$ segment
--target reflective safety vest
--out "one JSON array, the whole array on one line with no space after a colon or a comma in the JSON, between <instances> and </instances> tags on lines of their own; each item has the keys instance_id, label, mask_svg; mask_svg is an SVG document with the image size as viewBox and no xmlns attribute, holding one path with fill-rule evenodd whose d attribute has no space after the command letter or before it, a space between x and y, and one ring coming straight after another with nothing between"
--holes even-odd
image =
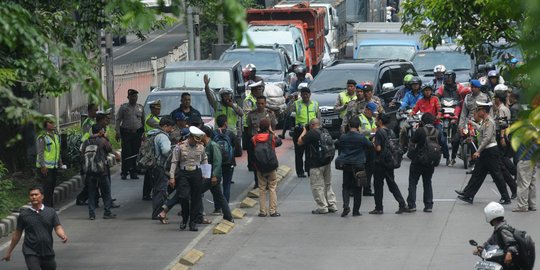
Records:
<instances>
[{"instance_id":1,"label":"reflective safety vest","mask_svg":"<svg viewBox=\"0 0 540 270\"><path fill-rule=\"evenodd\" d=\"M45 166L48 168L59 168L60 152L61 147L60 142L60 137L56 134L50 135L52 134L44 133L40 135L39 134L38 139L43 138L44 140L44 146L43 155ZM41 165L37 159L36 162L36 167L41 169Z\"/></svg>"},{"instance_id":2,"label":"reflective safety vest","mask_svg":"<svg viewBox=\"0 0 540 270\"><path fill-rule=\"evenodd\" d=\"M353 97L349 96L347 91L344 91L339 94L339 97L342 105L346 104L351 101L354 100L358 99L357 98L356 94L353 94ZM342 118L346 115L347 111L345 108L344 110L340 112L340 118Z\"/></svg>"},{"instance_id":3,"label":"reflective safety vest","mask_svg":"<svg viewBox=\"0 0 540 270\"><path fill-rule=\"evenodd\" d=\"M301 99L295 101L296 114L295 119L295 123L296 125L300 124L303 125L308 124L310 120L315 118L317 117L317 113L319 109L317 101L310 101L309 105L307 106L305 105Z\"/></svg>"},{"instance_id":4,"label":"reflective safety vest","mask_svg":"<svg viewBox=\"0 0 540 270\"><path fill-rule=\"evenodd\" d=\"M251 111L256 109L256 99L250 92L249 96L248 94L244 100L244 104L249 104L246 102L250 101L252 105L249 111L244 111L245 115L246 115ZM244 127L248 127L248 125L247 121L248 120L244 121ZM247 117L244 118L247 119Z\"/></svg>"},{"instance_id":5,"label":"reflective safety vest","mask_svg":"<svg viewBox=\"0 0 540 270\"><path fill-rule=\"evenodd\" d=\"M214 115L216 123L217 121L217 117L221 115L225 115L227 118L227 124L228 124L227 128L231 131L236 134L237 130L237 127L238 117L236 113L232 107L225 106L221 103L218 103L218 108L216 109Z\"/></svg>"},{"instance_id":6,"label":"reflective safety vest","mask_svg":"<svg viewBox=\"0 0 540 270\"><path fill-rule=\"evenodd\" d=\"M367 130L371 132L375 127L376 129L376 122L375 118L372 117L371 122L371 124L368 118L367 118L363 113L359 115L359 118L361 122L361 129ZM365 137L369 139L369 136L367 136Z\"/></svg>"},{"instance_id":7,"label":"reflective safety vest","mask_svg":"<svg viewBox=\"0 0 540 270\"><path fill-rule=\"evenodd\" d=\"M89 129L84 132L81 138L82 143L83 142L87 140L88 140L91 135L92 130L92 126L97 123L96 122L95 120L89 117L87 118L86 118L82 124L83 132L85 127L89 127Z\"/></svg>"},{"instance_id":8,"label":"reflective safety vest","mask_svg":"<svg viewBox=\"0 0 540 270\"><path fill-rule=\"evenodd\" d=\"M150 114L147 115L144 124L144 129L146 134L148 135L148 132L151 130L155 129L155 128L149 125L148 122L150 119L154 119L159 123L160 120L159 117L154 115L150 113Z\"/></svg>"}]
</instances>

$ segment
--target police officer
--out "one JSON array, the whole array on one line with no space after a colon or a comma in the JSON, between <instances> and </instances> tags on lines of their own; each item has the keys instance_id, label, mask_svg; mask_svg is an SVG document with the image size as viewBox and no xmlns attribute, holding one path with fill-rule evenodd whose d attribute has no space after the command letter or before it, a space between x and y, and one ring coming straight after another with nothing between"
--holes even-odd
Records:
<instances>
[{"instance_id":1,"label":"police officer","mask_svg":"<svg viewBox=\"0 0 540 270\"><path fill-rule=\"evenodd\" d=\"M264 81L261 79L255 82L254 82L248 86L251 90L244 100L243 105L243 110L246 115L257 108L256 104L258 97L263 96L264 86L265 86ZM250 153L250 146L252 149L251 137L248 131L248 120L244 118L244 124L243 126L244 130L242 138L243 144L244 149L248 150L248 159L251 160ZM254 168L252 163L248 161L247 167L249 171L253 171L255 174L255 183L256 181L256 172Z\"/></svg>"},{"instance_id":2,"label":"police officer","mask_svg":"<svg viewBox=\"0 0 540 270\"><path fill-rule=\"evenodd\" d=\"M229 88L223 87L218 93L221 98L219 102L217 101L213 91L209 86L210 78L205 74L203 78L205 86L205 92L208 100L215 112L214 115L215 118L220 115L226 115L229 129L234 133L238 135L239 133L238 128L239 118L244 115L242 108L236 104L233 100L233 91Z\"/></svg>"},{"instance_id":3,"label":"police officer","mask_svg":"<svg viewBox=\"0 0 540 270\"><path fill-rule=\"evenodd\" d=\"M60 153L61 145L60 136L55 132L54 115L47 114L43 123L43 131L38 135L36 147L37 148L36 167L43 186L44 194L43 204L48 207L53 207L53 201L54 189L56 185L58 169L63 167L62 161Z\"/></svg>"},{"instance_id":4,"label":"police officer","mask_svg":"<svg viewBox=\"0 0 540 270\"><path fill-rule=\"evenodd\" d=\"M295 120L295 125L293 137L293 140L295 152L295 164L297 176L300 178L306 178L304 167L304 163L303 158L305 150L305 146L298 145L298 139L306 125L310 120L315 118L320 119L320 113L319 109L318 102L310 99L311 94L311 90L307 87L303 87L300 91L301 99L296 99L299 97L295 94L295 102L291 103L287 110L287 114L293 111L296 113Z\"/></svg>"},{"instance_id":5,"label":"police officer","mask_svg":"<svg viewBox=\"0 0 540 270\"><path fill-rule=\"evenodd\" d=\"M266 97L262 95L256 98L256 109L248 113L246 121L247 126L246 131L246 135L250 138L258 134L260 120L265 119L269 119L271 124L271 130L274 131L277 124L276 118L274 114L270 109L266 108ZM254 146L252 140L247 140L248 166L248 168L252 168L254 172L254 180L255 182L254 189L258 187L257 173L254 167L255 160L254 159Z\"/></svg>"},{"instance_id":6,"label":"police officer","mask_svg":"<svg viewBox=\"0 0 540 270\"><path fill-rule=\"evenodd\" d=\"M360 125L359 132L363 135L369 140L371 139L371 134L375 133L377 128L376 123L376 119L374 115L377 111L377 104L370 102L366 106L363 113L359 115ZM363 196L374 196L371 187L371 180L373 173L373 164L375 157L375 152L373 148L366 148L365 154L366 156L366 173L368 186L363 189Z\"/></svg>"},{"instance_id":7,"label":"police officer","mask_svg":"<svg viewBox=\"0 0 540 270\"><path fill-rule=\"evenodd\" d=\"M141 138L144 130L143 127L143 106L137 103L138 97L138 91L129 88L128 93L128 98L129 102L121 105L118 111L116 122L116 138L119 142L121 138L122 156L121 176L122 180L126 180L129 172L131 179L139 179L137 175L136 161L141 143Z\"/></svg>"},{"instance_id":8,"label":"police officer","mask_svg":"<svg viewBox=\"0 0 540 270\"><path fill-rule=\"evenodd\" d=\"M356 81L352 80L348 80L347 83L347 89L344 91L340 92L337 98L336 103L334 107L334 111L339 112L340 118L344 118L347 112L346 110L348 105L350 101L355 100L357 98L355 90L356 90Z\"/></svg>"},{"instance_id":9,"label":"police officer","mask_svg":"<svg viewBox=\"0 0 540 270\"><path fill-rule=\"evenodd\" d=\"M187 134L183 134L183 130L187 128L188 126L188 120L184 113L180 111L177 111L173 116L173 121L175 121L175 126L173 130L170 134L169 137L171 141L171 144L174 145L184 140L182 138Z\"/></svg>"},{"instance_id":10,"label":"police officer","mask_svg":"<svg viewBox=\"0 0 540 270\"><path fill-rule=\"evenodd\" d=\"M342 120L342 124L341 131L344 134L348 125L348 124L352 118L356 117L362 113L365 107L363 87L359 84L357 84L356 87L356 99L353 100L349 102L346 108L346 112Z\"/></svg>"},{"instance_id":11,"label":"police officer","mask_svg":"<svg viewBox=\"0 0 540 270\"><path fill-rule=\"evenodd\" d=\"M205 134L197 127L192 126L189 128L190 134L187 140L177 145L172 153L171 167L169 172L170 176L169 185L176 188L176 196L179 196L182 207L182 221L179 228L184 231L189 223L189 231L197 231L196 222L201 200L202 179L201 164L208 164L208 160L204 146L201 142L202 138ZM179 167L179 173L175 174L177 167Z\"/></svg>"},{"instance_id":12,"label":"police officer","mask_svg":"<svg viewBox=\"0 0 540 270\"><path fill-rule=\"evenodd\" d=\"M478 101L476 103L477 106L476 111L477 117L481 119L481 125L471 122L478 127L477 128L480 134L478 147L473 155L473 159L478 159L474 169L472 172L472 176L467 185L462 191L456 190L459 199L472 205L474 197L480 188L488 173L490 174L493 179L502 198L499 202L502 204L510 204L511 200L508 194L504 180L502 176L498 161L500 153L497 147L496 129L495 122L489 114L492 104L491 102L487 103L483 103Z\"/></svg>"},{"instance_id":13,"label":"police officer","mask_svg":"<svg viewBox=\"0 0 540 270\"><path fill-rule=\"evenodd\" d=\"M159 128L159 124L160 120L159 116L161 111L161 101L158 99L148 103L150 108L150 113L146 116L144 124L144 129L146 136L150 130L157 129Z\"/></svg>"},{"instance_id":14,"label":"police officer","mask_svg":"<svg viewBox=\"0 0 540 270\"><path fill-rule=\"evenodd\" d=\"M87 140L91 135L91 129L92 125L96 124L96 116L98 109L97 105L93 103L89 103L87 107L87 117L81 124L82 133L83 133L81 140L83 142Z\"/></svg>"},{"instance_id":15,"label":"police officer","mask_svg":"<svg viewBox=\"0 0 540 270\"><path fill-rule=\"evenodd\" d=\"M363 104L364 108L366 104L370 102L374 102L377 106L377 112L380 114L384 113L384 106L383 102L379 97L375 96L374 97L373 90L374 90L372 82L368 81L361 83L362 87L364 91L364 106Z\"/></svg>"}]
</instances>

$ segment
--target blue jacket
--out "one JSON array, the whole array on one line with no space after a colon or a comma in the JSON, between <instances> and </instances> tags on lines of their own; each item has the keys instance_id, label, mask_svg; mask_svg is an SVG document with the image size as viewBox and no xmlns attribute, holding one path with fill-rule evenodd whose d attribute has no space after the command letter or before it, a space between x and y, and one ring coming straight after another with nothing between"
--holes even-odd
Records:
<instances>
[{"instance_id":1,"label":"blue jacket","mask_svg":"<svg viewBox=\"0 0 540 270\"><path fill-rule=\"evenodd\" d=\"M360 166L366 164L366 152L368 148L373 147L373 144L363 135L358 132L350 131L345 134L341 135L339 141L339 145L340 153L336 160L343 161L344 164L351 165Z\"/></svg>"},{"instance_id":2,"label":"blue jacket","mask_svg":"<svg viewBox=\"0 0 540 270\"><path fill-rule=\"evenodd\" d=\"M148 132L149 137L150 136L156 134L157 134L154 140L154 147L155 155L157 159L156 161L156 165L164 167L168 157L171 150L171 143L168 135L160 129L153 129Z\"/></svg>"},{"instance_id":3,"label":"blue jacket","mask_svg":"<svg viewBox=\"0 0 540 270\"><path fill-rule=\"evenodd\" d=\"M403 110L411 109L415 107L416 102L422 98L423 98L423 94L419 91L416 96L414 95L413 91L411 91L406 94L401 103L401 105L400 109Z\"/></svg>"}]
</instances>

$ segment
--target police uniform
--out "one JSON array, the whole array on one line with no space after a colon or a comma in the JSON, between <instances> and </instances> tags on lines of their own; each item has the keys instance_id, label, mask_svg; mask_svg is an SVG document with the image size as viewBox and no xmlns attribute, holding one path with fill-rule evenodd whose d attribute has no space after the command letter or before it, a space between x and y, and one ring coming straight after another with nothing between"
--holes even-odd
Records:
<instances>
[{"instance_id":1,"label":"police uniform","mask_svg":"<svg viewBox=\"0 0 540 270\"><path fill-rule=\"evenodd\" d=\"M301 177L305 177L304 163L303 158L305 150L305 146L301 145L298 145L298 139L302 132L304 127L308 124L310 120L316 118L320 119L320 114L318 102L310 99L309 103L305 104L302 99L298 99L289 106L288 111L294 110L296 114L295 119L295 126L293 135L293 139L295 154L295 163L296 171L297 175ZM306 91L304 88L300 91ZM310 92L309 89L307 91Z\"/></svg>"},{"instance_id":2,"label":"police uniform","mask_svg":"<svg viewBox=\"0 0 540 270\"><path fill-rule=\"evenodd\" d=\"M349 103L350 102L357 99L356 93L353 93L353 96L349 95L347 90L340 92L337 98L336 103L334 107L334 111L339 112L340 118L344 118L347 112L347 107Z\"/></svg>"},{"instance_id":3,"label":"police uniform","mask_svg":"<svg viewBox=\"0 0 540 270\"><path fill-rule=\"evenodd\" d=\"M159 115L155 115L150 112L145 118L144 127L145 134L148 135L149 130L158 129L159 127L159 122L160 120ZM161 102L159 99L153 101L149 103L150 109L161 109Z\"/></svg>"},{"instance_id":4,"label":"police uniform","mask_svg":"<svg viewBox=\"0 0 540 270\"><path fill-rule=\"evenodd\" d=\"M255 96L252 95L252 93L249 93L244 100L242 106L243 104L243 110L245 114L249 114L252 111L256 109L256 104L257 100ZM253 144L251 144L251 136L249 135L248 126L248 120L246 116L243 122L243 129L244 131L242 135L242 144L244 149L248 150L248 159L249 157L249 152L248 147ZM249 88L257 87L263 84L263 83L264 82L260 81L255 83L249 84ZM248 170L250 171L254 171L249 161L248 164Z\"/></svg>"},{"instance_id":5,"label":"police uniform","mask_svg":"<svg viewBox=\"0 0 540 270\"><path fill-rule=\"evenodd\" d=\"M139 104L132 105L128 103L124 103L119 108L116 121L116 131L118 135L119 133L121 138L122 156L121 173L122 179L126 179L128 172L130 173L132 179L138 179L136 164L137 157L141 144L141 138L144 130L143 125L143 106ZM138 91L131 89L127 91L129 96L138 94Z\"/></svg>"},{"instance_id":6,"label":"police uniform","mask_svg":"<svg viewBox=\"0 0 540 270\"><path fill-rule=\"evenodd\" d=\"M513 156L513 152L510 146L510 142L507 138L503 131L508 127L511 117L511 113L508 107L501 103L498 108L494 110L495 121L496 127L496 139L500 153L500 160L499 165L505 181L508 186L509 186L512 193L512 198L517 195L517 183L513 176L516 174L516 167L512 162L509 157ZM505 139L506 144L504 147L500 142Z\"/></svg>"},{"instance_id":7,"label":"police uniform","mask_svg":"<svg viewBox=\"0 0 540 270\"><path fill-rule=\"evenodd\" d=\"M239 118L243 116L244 114L243 110L235 103L233 103L232 107L227 106L222 103L217 101L214 92L210 87L206 86L205 91L207 98L211 106L214 110L214 115L215 121L219 115L225 115L227 118L228 129L234 133L238 135L238 126L237 128ZM229 91L233 91L229 89Z\"/></svg>"},{"instance_id":8,"label":"police uniform","mask_svg":"<svg viewBox=\"0 0 540 270\"><path fill-rule=\"evenodd\" d=\"M175 147L172 155L171 166L169 173L175 178L176 195L180 200L182 207L182 221L181 228L185 228L189 222L190 230L196 230L195 221L198 215L201 194L202 180L201 164L208 164L208 159L206 154L204 145L199 142L194 145L189 144L189 140L186 140ZM197 138L201 138L205 133L193 126L189 128L190 136ZM176 175L177 167L179 173ZM169 206L169 200L166 205Z\"/></svg>"},{"instance_id":9,"label":"police uniform","mask_svg":"<svg viewBox=\"0 0 540 270\"><path fill-rule=\"evenodd\" d=\"M365 152L366 160L366 173L368 186L363 189L363 196L373 196L373 193L371 189L371 181L373 174L373 164L375 157L375 152L373 148L367 148ZM360 126L359 132L363 135L369 140L373 129L376 129L376 121L375 117L369 118L362 113L358 116L360 120L361 125ZM370 108L372 112L376 112L377 108Z\"/></svg>"},{"instance_id":10,"label":"police uniform","mask_svg":"<svg viewBox=\"0 0 540 270\"><path fill-rule=\"evenodd\" d=\"M42 181L44 194L43 204L49 207L53 207L54 189L56 185L57 176L57 172L62 163L60 152L61 146L61 141L59 135L54 131L50 132L44 132L38 135L36 144L37 152L36 163L35 165ZM41 168L47 168L47 174L45 175L41 172ZM45 116L52 119L55 116L49 115Z\"/></svg>"},{"instance_id":11,"label":"police uniform","mask_svg":"<svg viewBox=\"0 0 540 270\"><path fill-rule=\"evenodd\" d=\"M482 92L479 92L478 95L474 95L474 93L470 93L465 96L460 117L459 122L459 128L461 129L465 129L467 125L468 121L468 120L473 119L473 113L476 108L478 102L482 103L486 103L490 102L490 99L488 95Z\"/></svg>"},{"instance_id":12,"label":"police uniform","mask_svg":"<svg viewBox=\"0 0 540 270\"><path fill-rule=\"evenodd\" d=\"M501 203L510 203L510 198L508 194L504 180L502 176L498 161L500 153L497 147L496 132L496 128L494 120L489 115L481 124L478 129L479 135L479 143L477 151L480 155L473 171L472 172L472 176L467 185L462 192L458 192L458 198L467 202L472 203L474 197L480 188L488 173L490 174L494 181L500 194L502 195ZM492 103L483 103L477 101L475 106L480 107L491 107Z\"/></svg>"}]
</instances>

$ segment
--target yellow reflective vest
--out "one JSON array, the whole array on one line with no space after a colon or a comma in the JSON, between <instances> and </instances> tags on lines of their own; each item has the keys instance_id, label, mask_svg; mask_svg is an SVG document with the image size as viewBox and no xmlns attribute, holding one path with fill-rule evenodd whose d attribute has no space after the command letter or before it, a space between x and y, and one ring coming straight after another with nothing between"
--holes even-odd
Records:
<instances>
[{"instance_id":1,"label":"yellow reflective vest","mask_svg":"<svg viewBox=\"0 0 540 270\"><path fill-rule=\"evenodd\" d=\"M60 138L58 134L51 134L44 133L40 135L39 134L38 139L43 138L44 142L44 146L43 155L45 166L50 169L55 168L59 168L60 154L60 149L61 147L60 142ZM36 162L36 167L41 169L41 165L37 159Z\"/></svg>"},{"instance_id":2,"label":"yellow reflective vest","mask_svg":"<svg viewBox=\"0 0 540 270\"><path fill-rule=\"evenodd\" d=\"M297 125L301 124L302 125L308 124L310 120L315 118L317 117L317 113L319 109L317 101L314 101L310 100L310 102L308 106L306 106L300 98L299 100L295 101L295 109L296 114L295 119L295 124Z\"/></svg>"}]
</instances>

